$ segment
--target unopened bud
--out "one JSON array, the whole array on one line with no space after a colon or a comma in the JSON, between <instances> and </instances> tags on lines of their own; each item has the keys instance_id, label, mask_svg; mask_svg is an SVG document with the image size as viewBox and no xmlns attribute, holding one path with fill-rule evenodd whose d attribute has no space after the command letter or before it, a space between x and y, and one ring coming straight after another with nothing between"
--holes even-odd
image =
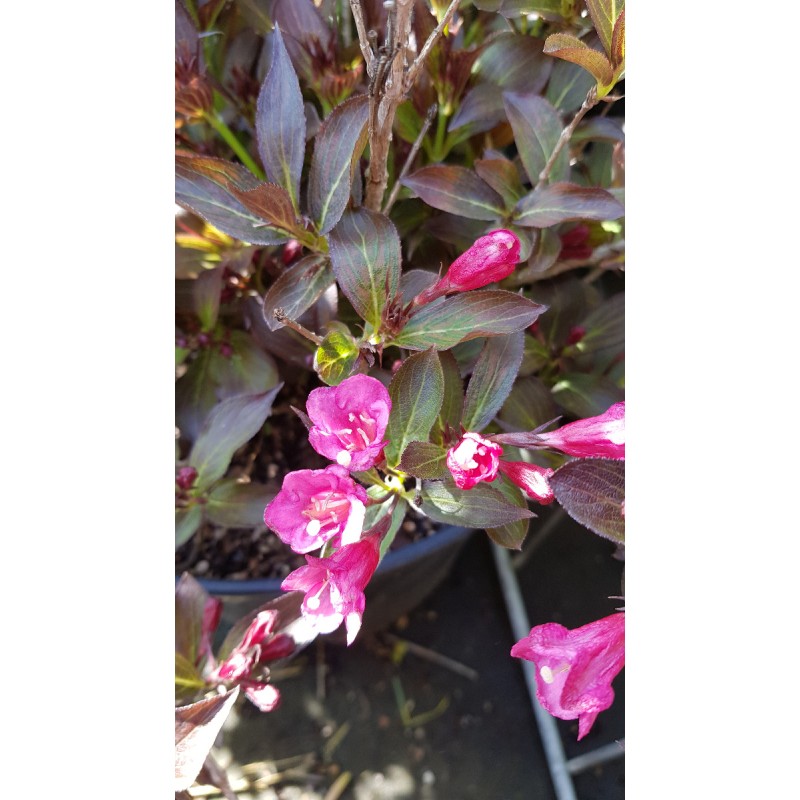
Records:
<instances>
[{"instance_id":1,"label":"unopened bud","mask_svg":"<svg viewBox=\"0 0 800 800\"><path fill-rule=\"evenodd\" d=\"M191 489L197 477L197 470L190 466L186 466L179 469L176 479L176 483L180 489L187 491Z\"/></svg>"}]
</instances>

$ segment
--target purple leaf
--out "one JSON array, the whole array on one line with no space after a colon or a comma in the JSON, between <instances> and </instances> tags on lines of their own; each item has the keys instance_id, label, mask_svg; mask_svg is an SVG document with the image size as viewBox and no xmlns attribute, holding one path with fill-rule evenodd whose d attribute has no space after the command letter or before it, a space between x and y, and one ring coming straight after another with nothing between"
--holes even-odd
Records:
<instances>
[{"instance_id":1,"label":"purple leaf","mask_svg":"<svg viewBox=\"0 0 800 800\"><path fill-rule=\"evenodd\" d=\"M196 469L198 474L195 486L201 492L225 474L234 453L260 430L270 413L274 399L284 384L281 383L273 389L265 393L232 397L222 401L210 413L189 455L188 464Z\"/></svg>"},{"instance_id":2,"label":"purple leaf","mask_svg":"<svg viewBox=\"0 0 800 800\"><path fill-rule=\"evenodd\" d=\"M529 92L524 94L505 92L503 96L508 119L514 133L515 140L521 161L533 185L537 183L540 175L553 152L560 137L563 127L560 116L545 98ZM569 170L569 156L567 148L563 148L550 172L553 180L561 180L567 177Z\"/></svg>"},{"instance_id":3,"label":"purple leaf","mask_svg":"<svg viewBox=\"0 0 800 800\"><path fill-rule=\"evenodd\" d=\"M478 483L471 489L463 490L456 487L450 475L444 481L424 481L422 492L422 510L435 521L447 524L461 524L477 528L497 527L522 519L526 519L536 516L529 509L510 502L499 489L494 488L487 483Z\"/></svg>"},{"instance_id":4,"label":"purple leaf","mask_svg":"<svg viewBox=\"0 0 800 800\"><path fill-rule=\"evenodd\" d=\"M188 789L196 779L239 693L239 686L230 691L190 705L175 708L175 792Z\"/></svg>"},{"instance_id":5,"label":"purple leaf","mask_svg":"<svg viewBox=\"0 0 800 800\"><path fill-rule=\"evenodd\" d=\"M443 479L448 473L446 462L446 450L440 445L430 442L410 441L404 450L398 468L406 473L422 479Z\"/></svg>"},{"instance_id":6,"label":"purple leaf","mask_svg":"<svg viewBox=\"0 0 800 800\"><path fill-rule=\"evenodd\" d=\"M557 500L572 518L595 533L619 544L624 544L625 460L592 458L572 460L554 472L549 481Z\"/></svg>"},{"instance_id":7,"label":"purple leaf","mask_svg":"<svg viewBox=\"0 0 800 800\"><path fill-rule=\"evenodd\" d=\"M545 43L544 52L579 65L590 73L601 86L608 86L613 81L613 69L611 64L604 54L590 47L572 34L550 34Z\"/></svg>"},{"instance_id":8,"label":"purple leaf","mask_svg":"<svg viewBox=\"0 0 800 800\"><path fill-rule=\"evenodd\" d=\"M403 179L402 184L412 189L424 202L434 207L457 215L479 220L495 220L503 215L504 205L501 197L471 170L458 166L432 165L421 169Z\"/></svg>"},{"instance_id":9,"label":"purple leaf","mask_svg":"<svg viewBox=\"0 0 800 800\"><path fill-rule=\"evenodd\" d=\"M310 211L320 233L324 234L330 231L339 220L347 204L355 170L367 138L367 122L369 110L369 98L365 94L349 99L335 108L325 120L316 140L309 176L308 200Z\"/></svg>"},{"instance_id":10,"label":"purple leaf","mask_svg":"<svg viewBox=\"0 0 800 800\"><path fill-rule=\"evenodd\" d=\"M469 431L480 432L490 423L505 401L512 388L522 361L524 344L524 332L520 330L513 334L488 338L473 371L466 392L462 422L463 427Z\"/></svg>"},{"instance_id":11,"label":"purple leaf","mask_svg":"<svg viewBox=\"0 0 800 800\"><path fill-rule=\"evenodd\" d=\"M576 220L614 220L624 215L624 207L605 189L590 187L583 187L573 183L561 182L542 187L525 196L517 204L515 222L525 227L545 228L565 221Z\"/></svg>"},{"instance_id":12,"label":"purple leaf","mask_svg":"<svg viewBox=\"0 0 800 800\"><path fill-rule=\"evenodd\" d=\"M264 299L263 307L264 319L268 328L274 331L285 325L274 317L274 310L282 307L289 319L296 320L308 309L335 280L327 257L317 254L311 254L301 259L283 272L268 291Z\"/></svg>"},{"instance_id":13,"label":"purple leaf","mask_svg":"<svg viewBox=\"0 0 800 800\"><path fill-rule=\"evenodd\" d=\"M474 168L479 177L483 179L493 189L501 195L509 208L513 208L516 203L525 192L517 168L512 161L505 158L478 159L474 163Z\"/></svg>"},{"instance_id":14,"label":"purple leaf","mask_svg":"<svg viewBox=\"0 0 800 800\"><path fill-rule=\"evenodd\" d=\"M553 64L552 60L546 57L543 52L543 41L528 35L517 33L503 33L499 34L480 57L477 70L482 79L507 90L539 94L545 86L549 78Z\"/></svg>"},{"instance_id":15,"label":"purple leaf","mask_svg":"<svg viewBox=\"0 0 800 800\"><path fill-rule=\"evenodd\" d=\"M424 306L414 314L393 341L398 346L419 350L434 346L441 350L449 349L460 342L485 336L494 336L512 333L527 328L548 308L514 293L502 290L477 290L458 295Z\"/></svg>"},{"instance_id":16,"label":"purple leaf","mask_svg":"<svg viewBox=\"0 0 800 800\"><path fill-rule=\"evenodd\" d=\"M299 210L299 189L305 149L305 132L306 124L304 106L298 79L288 55L278 26L276 24L272 40L272 64L259 93L256 112L256 129L259 152L268 180L281 186L288 192L295 212Z\"/></svg>"},{"instance_id":17,"label":"purple leaf","mask_svg":"<svg viewBox=\"0 0 800 800\"><path fill-rule=\"evenodd\" d=\"M380 324L382 311L388 299L394 296L397 291L401 267L401 250L399 237L393 224L387 216L363 208L346 212L328 236L332 267L340 288L359 315L376 329Z\"/></svg>"}]
</instances>

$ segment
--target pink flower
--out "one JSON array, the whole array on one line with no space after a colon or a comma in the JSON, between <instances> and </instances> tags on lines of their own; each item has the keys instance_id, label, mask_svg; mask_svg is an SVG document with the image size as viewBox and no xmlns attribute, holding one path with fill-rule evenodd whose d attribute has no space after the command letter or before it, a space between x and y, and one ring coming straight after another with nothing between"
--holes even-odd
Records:
<instances>
[{"instance_id":1,"label":"pink flower","mask_svg":"<svg viewBox=\"0 0 800 800\"><path fill-rule=\"evenodd\" d=\"M479 288L501 280L511 274L520 257L520 242L516 235L509 230L499 229L490 232L476 240L474 244L451 264L446 274L438 282L421 293L414 300L414 305L422 305L451 292L461 292Z\"/></svg>"},{"instance_id":2,"label":"pink flower","mask_svg":"<svg viewBox=\"0 0 800 800\"><path fill-rule=\"evenodd\" d=\"M611 405L604 414L570 423L552 432L539 434L538 438L544 444L569 455L580 457L604 457L618 459L625 459L625 401Z\"/></svg>"},{"instance_id":3,"label":"pink flower","mask_svg":"<svg viewBox=\"0 0 800 800\"><path fill-rule=\"evenodd\" d=\"M482 481L491 481L496 478L499 465L499 458L502 453L502 446L488 440L473 432L466 432L457 444L448 450L446 462L457 486L462 489L471 489L478 483Z\"/></svg>"},{"instance_id":4,"label":"pink flower","mask_svg":"<svg viewBox=\"0 0 800 800\"><path fill-rule=\"evenodd\" d=\"M544 708L555 717L566 720L579 719L578 741L589 732L598 714L612 705L614 694L611 683L624 665L624 613L616 613L571 631L558 623L549 623L533 627L528 636L516 643L511 650L511 655L533 662L536 667L537 697Z\"/></svg>"},{"instance_id":5,"label":"pink flower","mask_svg":"<svg viewBox=\"0 0 800 800\"><path fill-rule=\"evenodd\" d=\"M383 458L383 447L387 442L383 439L392 405L388 391L379 380L362 374L358 374L344 380L338 386L317 388L310 393L307 402L307 413L314 424L309 433L309 441L317 452L354 472L368 469Z\"/></svg>"},{"instance_id":6,"label":"pink flower","mask_svg":"<svg viewBox=\"0 0 800 800\"><path fill-rule=\"evenodd\" d=\"M331 465L321 470L300 470L286 474L280 491L264 510L264 523L276 533L280 539L298 553L304 553L317 549L330 540L336 546L349 544L358 540L361 534L365 513L367 494L363 487L353 481L347 470L338 465Z\"/></svg>"},{"instance_id":7,"label":"pink flower","mask_svg":"<svg viewBox=\"0 0 800 800\"><path fill-rule=\"evenodd\" d=\"M548 478L554 474L554 470L525 462L509 461L500 461L499 466L500 471L504 473L532 499L543 505L549 504L555 499L553 491L549 484Z\"/></svg>"},{"instance_id":8,"label":"pink flower","mask_svg":"<svg viewBox=\"0 0 800 800\"><path fill-rule=\"evenodd\" d=\"M246 631L240 643L234 647L228 656L207 679L209 683L215 684L232 682L241 685L247 697L263 712L272 711L280 701L280 693L275 687L265 682L251 678L251 672L259 663L288 654L284 635L273 636L273 632L279 616L276 610L266 610L257 614Z\"/></svg>"},{"instance_id":9,"label":"pink flower","mask_svg":"<svg viewBox=\"0 0 800 800\"><path fill-rule=\"evenodd\" d=\"M252 669L261 659L261 645L270 638L278 618L278 612L274 610L265 610L256 615L239 643L219 666L216 671L215 677L224 681L237 681L247 677Z\"/></svg>"},{"instance_id":10,"label":"pink flower","mask_svg":"<svg viewBox=\"0 0 800 800\"><path fill-rule=\"evenodd\" d=\"M306 557L308 564L292 572L282 583L282 589L286 591L297 590L304 591L305 595L301 608L303 615L313 623L320 633L329 633L337 629L344 620L347 632L347 645L352 644L360 628L365 607L364 590L379 562L379 536L371 535L353 544L346 545L327 558Z\"/></svg>"}]
</instances>

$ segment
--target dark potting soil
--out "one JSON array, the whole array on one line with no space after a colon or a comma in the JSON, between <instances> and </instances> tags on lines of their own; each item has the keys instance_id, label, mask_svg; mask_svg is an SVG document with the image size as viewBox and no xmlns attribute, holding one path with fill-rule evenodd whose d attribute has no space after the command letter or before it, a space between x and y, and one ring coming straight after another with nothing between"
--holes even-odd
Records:
<instances>
[{"instance_id":1,"label":"dark potting soil","mask_svg":"<svg viewBox=\"0 0 800 800\"><path fill-rule=\"evenodd\" d=\"M219 579L282 579L292 571L306 564L305 557L294 552L264 525L245 528L225 528L206 521L191 539L176 550L175 559L176 575L186 571L196 577ZM265 485L265 505L279 491L286 474L299 469L321 469L332 463L310 447L305 426L288 404L275 409L260 435L235 454L228 477L248 476L251 480ZM436 527L429 518L411 511L402 524L390 548L396 550L435 533ZM300 402L291 402L296 406L302 407Z\"/></svg>"}]
</instances>

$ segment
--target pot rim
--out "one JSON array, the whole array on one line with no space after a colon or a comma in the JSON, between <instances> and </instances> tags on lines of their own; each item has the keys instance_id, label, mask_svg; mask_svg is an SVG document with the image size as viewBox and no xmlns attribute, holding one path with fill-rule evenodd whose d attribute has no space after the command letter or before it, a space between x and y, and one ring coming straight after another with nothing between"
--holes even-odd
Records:
<instances>
[{"instance_id":1,"label":"pot rim","mask_svg":"<svg viewBox=\"0 0 800 800\"><path fill-rule=\"evenodd\" d=\"M399 569L430 553L435 552L469 535L477 529L458 526L447 525L438 529L436 534L414 542L398 550L388 552L379 565L375 574L384 574ZM195 576L196 580L212 595L243 595L282 591L281 586L283 578L235 579L209 579ZM176 574L176 582L181 577Z\"/></svg>"}]
</instances>

